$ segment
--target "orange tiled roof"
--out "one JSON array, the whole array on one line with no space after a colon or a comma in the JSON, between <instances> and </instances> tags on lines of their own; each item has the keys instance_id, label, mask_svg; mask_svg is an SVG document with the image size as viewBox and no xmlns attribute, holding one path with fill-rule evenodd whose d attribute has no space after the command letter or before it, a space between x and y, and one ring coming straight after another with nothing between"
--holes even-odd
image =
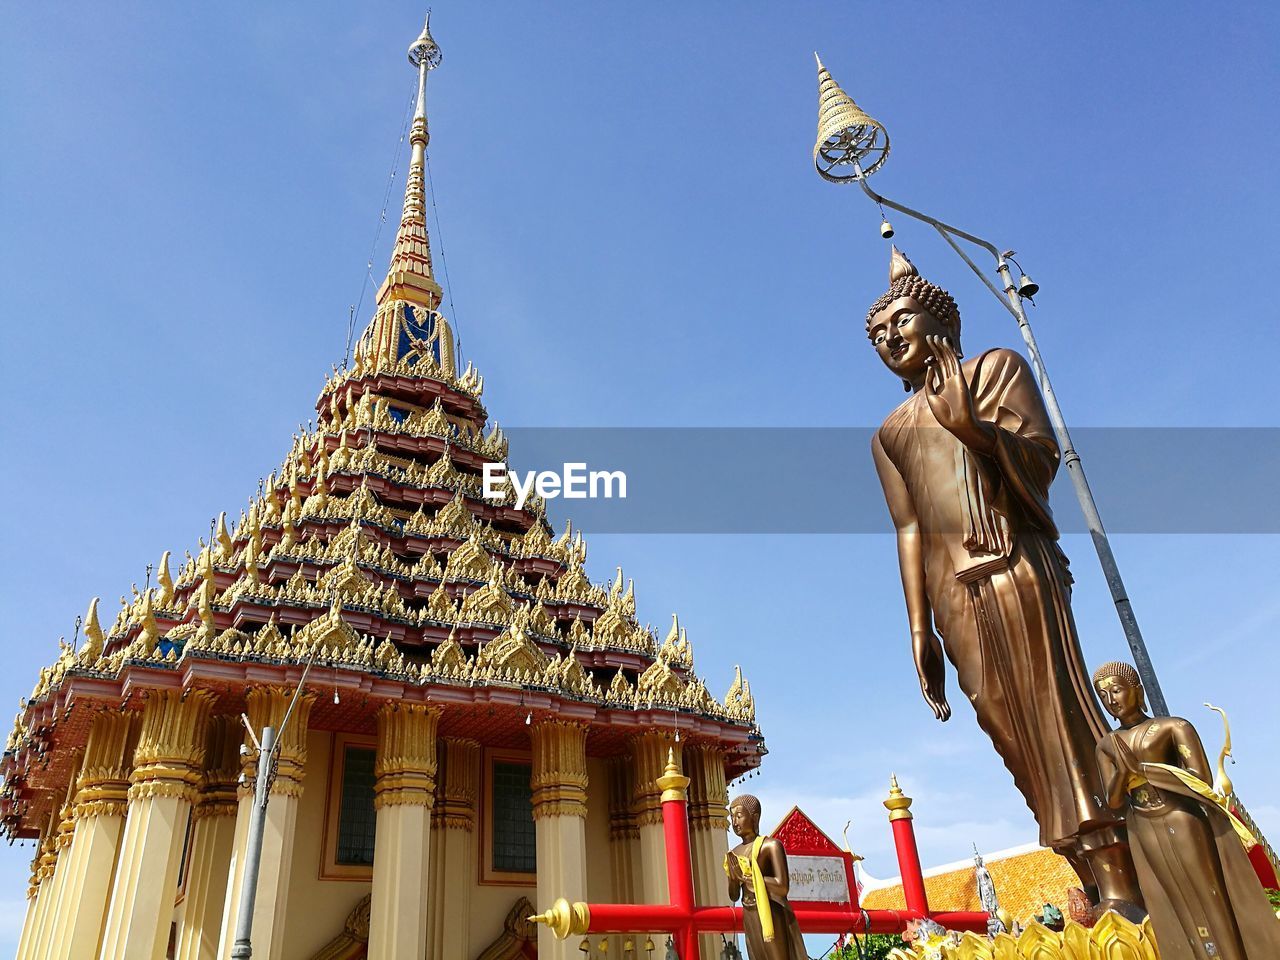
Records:
<instances>
[{"instance_id":1,"label":"orange tiled roof","mask_svg":"<svg viewBox=\"0 0 1280 960\"><path fill-rule=\"evenodd\" d=\"M1008 911L1015 919L1024 920L1038 913L1046 901L1065 909L1068 889L1079 886L1081 882L1065 860L1047 848L1016 849L1005 854L992 854L985 862L994 882L1001 908ZM980 910L973 862L969 862L931 876L926 870L925 883L927 896L932 910ZM864 892L860 904L867 909L903 909L905 905L901 883L896 882Z\"/></svg>"}]
</instances>

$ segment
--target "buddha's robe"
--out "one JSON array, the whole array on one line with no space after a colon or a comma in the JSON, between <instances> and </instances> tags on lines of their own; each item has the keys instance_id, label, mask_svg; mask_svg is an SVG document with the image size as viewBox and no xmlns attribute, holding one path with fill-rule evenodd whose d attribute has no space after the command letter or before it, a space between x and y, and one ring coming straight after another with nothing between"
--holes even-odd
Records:
<instances>
[{"instance_id":1,"label":"buddha's robe","mask_svg":"<svg viewBox=\"0 0 1280 960\"><path fill-rule=\"evenodd\" d=\"M1123 740L1141 767L1141 774L1128 773L1128 838L1141 890L1148 909L1161 960L1273 960L1280 957L1280 925L1247 856L1237 828L1243 830L1210 795L1212 788L1187 768L1203 773L1209 769L1198 736L1186 721L1174 718L1149 719L1131 728L1114 731L1099 745L1098 760L1108 775L1116 768L1114 740ZM1192 743L1185 753L1175 748L1165 726L1179 725L1182 739Z\"/></svg>"},{"instance_id":2,"label":"buddha's robe","mask_svg":"<svg viewBox=\"0 0 1280 960\"><path fill-rule=\"evenodd\" d=\"M770 893L760 878L759 854L762 842L769 838L758 838L755 842L736 849L726 855L726 873L728 857L736 858L743 883L741 890L743 926L748 960L809 960L797 919L786 897Z\"/></svg>"},{"instance_id":3,"label":"buddha's robe","mask_svg":"<svg viewBox=\"0 0 1280 960\"><path fill-rule=\"evenodd\" d=\"M935 419L924 391L917 392L889 415L874 438L873 450L890 505L904 491L919 525L926 591L934 625L960 685L1039 824L1041 844L1066 852L1112 842L1118 817L1103 804L1094 757L1096 742L1109 731L1090 689L1070 606L1071 575L1048 504L1049 487L1059 465L1059 452L1043 402L1027 362L1015 352L996 348L962 364L978 418L996 428L996 446L990 455L971 452ZM1080 836L1098 830L1096 844Z\"/></svg>"}]
</instances>

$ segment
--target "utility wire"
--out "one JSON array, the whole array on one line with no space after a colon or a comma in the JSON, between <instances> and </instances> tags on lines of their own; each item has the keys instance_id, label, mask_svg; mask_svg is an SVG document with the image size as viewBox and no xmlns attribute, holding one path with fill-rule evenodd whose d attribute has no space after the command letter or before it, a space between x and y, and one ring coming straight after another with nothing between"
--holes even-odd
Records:
<instances>
[{"instance_id":1,"label":"utility wire","mask_svg":"<svg viewBox=\"0 0 1280 960\"><path fill-rule=\"evenodd\" d=\"M400 136L394 151L381 205L378 223L372 241L358 300L350 309L343 366L346 367L350 360L351 350L355 319L360 313L369 286L373 279L371 271L381 236L387 220L387 212L394 185L395 177L400 165L403 153L403 148L416 99L416 90L409 98L406 105Z\"/></svg>"},{"instance_id":2,"label":"utility wire","mask_svg":"<svg viewBox=\"0 0 1280 960\"><path fill-rule=\"evenodd\" d=\"M433 217L435 222L434 231L439 244L441 262L445 283L445 289L449 303L449 314L452 319L457 347L457 356L459 364L465 359L462 344L461 327L453 297L443 237L430 165L429 152L425 152L425 163Z\"/></svg>"}]
</instances>

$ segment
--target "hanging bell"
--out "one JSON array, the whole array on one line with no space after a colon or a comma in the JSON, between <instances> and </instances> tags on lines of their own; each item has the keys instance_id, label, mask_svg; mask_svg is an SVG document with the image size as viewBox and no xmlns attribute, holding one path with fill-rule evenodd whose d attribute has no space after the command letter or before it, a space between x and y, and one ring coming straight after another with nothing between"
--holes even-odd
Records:
<instances>
[{"instance_id":1,"label":"hanging bell","mask_svg":"<svg viewBox=\"0 0 1280 960\"><path fill-rule=\"evenodd\" d=\"M880 228L880 233L883 239L890 239L894 236L895 232L892 226L887 219L883 219Z\"/></svg>"},{"instance_id":2,"label":"hanging bell","mask_svg":"<svg viewBox=\"0 0 1280 960\"><path fill-rule=\"evenodd\" d=\"M665 960L680 960L672 939L668 938L665 955Z\"/></svg>"},{"instance_id":3,"label":"hanging bell","mask_svg":"<svg viewBox=\"0 0 1280 960\"><path fill-rule=\"evenodd\" d=\"M1039 285L1034 282L1024 271L1020 276L1017 289L1019 296L1028 298L1033 297L1039 292Z\"/></svg>"}]
</instances>

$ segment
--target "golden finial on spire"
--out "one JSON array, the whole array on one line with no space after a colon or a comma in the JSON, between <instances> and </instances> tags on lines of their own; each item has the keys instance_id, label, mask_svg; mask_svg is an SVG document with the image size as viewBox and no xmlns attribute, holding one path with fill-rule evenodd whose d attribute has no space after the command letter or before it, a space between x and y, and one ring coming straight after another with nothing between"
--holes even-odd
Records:
<instances>
[{"instance_id":1,"label":"golden finial on spire","mask_svg":"<svg viewBox=\"0 0 1280 960\"><path fill-rule=\"evenodd\" d=\"M425 105L427 73L441 63L441 50L429 31L429 13L426 24L408 51L409 62L418 70L418 94L410 135L412 150L401 221L397 234L387 275L378 292L377 302L380 306L390 300L400 299L434 311L442 300L442 291L433 276L429 238L426 229L425 151L429 140Z\"/></svg>"},{"instance_id":2,"label":"golden finial on spire","mask_svg":"<svg viewBox=\"0 0 1280 960\"><path fill-rule=\"evenodd\" d=\"M876 172L888 156L890 146L887 132L881 123L868 115L840 88L815 52L818 71L818 129L813 155L816 171L825 179L832 182L852 182Z\"/></svg>"}]
</instances>

